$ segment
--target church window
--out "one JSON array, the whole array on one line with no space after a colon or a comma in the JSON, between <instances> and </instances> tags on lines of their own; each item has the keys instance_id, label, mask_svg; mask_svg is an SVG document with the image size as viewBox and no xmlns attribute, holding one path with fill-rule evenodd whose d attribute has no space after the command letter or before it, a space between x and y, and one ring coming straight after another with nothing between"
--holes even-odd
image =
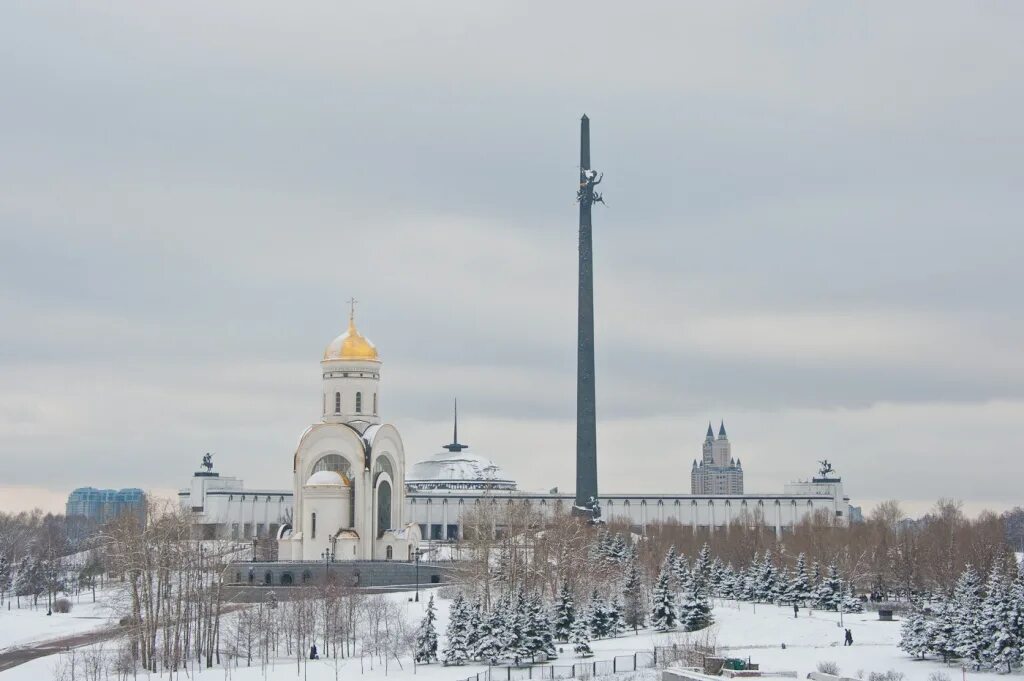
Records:
<instances>
[{"instance_id":1,"label":"church window","mask_svg":"<svg viewBox=\"0 0 1024 681\"><path fill-rule=\"evenodd\" d=\"M311 515L311 539L316 539L316 514L314 511Z\"/></svg>"},{"instance_id":2,"label":"church window","mask_svg":"<svg viewBox=\"0 0 1024 681\"><path fill-rule=\"evenodd\" d=\"M336 472L345 477L351 479L351 466L348 460L344 457L338 454L327 454L319 459L313 467L312 473L316 473L324 470Z\"/></svg>"},{"instance_id":3,"label":"church window","mask_svg":"<svg viewBox=\"0 0 1024 681\"><path fill-rule=\"evenodd\" d=\"M377 405L377 394L373 392L373 415L377 415L378 408Z\"/></svg>"},{"instance_id":4,"label":"church window","mask_svg":"<svg viewBox=\"0 0 1024 681\"><path fill-rule=\"evenodd\" d=\"M391 529L391 501L392 493L391 486L386 480L379 485L377 492L377 526L377 538L381 538L386 530Z\"/></svg>"},{"instance_id":5,"label":"church window","mask_svg":"<svg viewBox=\"0 0 1024 681\"><path fill-rule=\"evenodd\" d=\"M357 414L362 413L362 397L361 392L357 392L355 399L355 411Z\"/></svg>"},{"instance_id":6,"label":"church window","mask_svg":"<svg viewBox=\"0 0 1024 681\"><path fill-rule=\"evenodd\" d=\"M335 396L335 413L338 414L341 412L341 393L336 391Z\"/></svg>"},{"instance_id":7,"label":"church window","mask_svg":"<svg viewBox=\"0 0 1024 681\"><path fill-rule=\"evenodd\" d=\"M393 548L390 544L386 548L386 559L390 561L393 557Z\"/></svg>"}]
</instances>

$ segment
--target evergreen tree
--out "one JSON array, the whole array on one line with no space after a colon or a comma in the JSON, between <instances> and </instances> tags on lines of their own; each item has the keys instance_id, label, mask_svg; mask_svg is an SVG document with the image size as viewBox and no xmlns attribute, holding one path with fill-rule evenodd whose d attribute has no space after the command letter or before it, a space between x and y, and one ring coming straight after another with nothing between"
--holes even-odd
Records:
<instances>
[{"instance_id":1,"label":"evergreen tree","mask_svg":"<svg viewBox=\"0 0 1024 681\"><path fill-rule=\"evenodd\" d=\"M478 633L476 647L472 653L472 657L489 663L494 664L504 656L505 643L502 639L503 619L500 611L496 608L482 618L480 629Z\"/></svg>"},{"instance_id":2,"label":"evergreen tree","mask_svg":"<svg viewBox=\"0 0 1024 681\"><path fill-rule=\"evenodd\" d=\"M475 657L475 652L479 646L479 638L482 625L483 615L483 608L481 600L478 596L474 601L472 605L466 603L466 646L468 655L472 658Z\"/></svg>"},{"instance_id":3,"label":"evergreen tree","mask_svg":"<svg viewBox=\"0 0 1024 681\"><path fill-rule=\"evenodd\" d=\"M754 597L757 602L770 602L774 600L776 589L776 584L777 572L772 559L770 552L766 551L760 564L758 572L756 576Z\"/></svg>"},{"instance_id":4,"label":"evergreen tree","mask_svg":"<svg viewBox=\"0 0 1024 681\"><path fill-rule=\"evenodd\" d=\"M433 594L429 599L424 617L421 622L416 634L415 644L416 648L415 655L415 661L419 663L428 663L437 659L437 653L438 645L435 624L436 617Z\"/></svg>"},{"instance_id":5,"label":"evergreen tree","mask_svg":"<svg viewBox=\"0 0 1024 681\"><path fill-rule=\"evenodd\" d=\"M957 656L956 649L956 638L955 611L949 603L940 607L934 619L929 623L928 632L928 649L942 656L944 663Z\"/></svg>"},{"instance_id":6,"label":"evergreen tree","mask_svg":"<svg viewBox=\"0 0 1024 681\"><path fill-rule=\"evenodd\" d=\"M828 572L819 585L815 597L815 606L820 609L831 610L838 611L842 597L842 586L837 567L835 563L831 563L828 568Z\"/></svg>"},{"instance_id":7,"label":"evergreen tree","mask_svg":"<svg viewBox=\"0 0 1024 681\"><path fill-rule=\"evenodd\" d=\"M705 542L699 552L691 571L691 585L694 591L702 591L706 594L710 593L710 588L712 573L712 559L709 545Z\"/></svg>"},{"instance_id":8,"label":"evergreen tree","mask_svg":"<svg viewBox=\"0 0 1024 681\"><path fill-rule=\"evenodd\" d=\"M737 598L736 588L737 580L737 573L731 564L725 566L721 574L719 586L719 597L726 599L730 599Z\"/></svg>"},{"instance_id":9,"label":"evergreen tree","mask_svg":"<svg viewBox=\"0 0 1024 681\"><path fill-rule=\"evenodd\" d=\"M606 634L610 637L616 637L624 631L626 627L625 621L623 615L623 609L617 596L611 602L606 604L606 613L605 620L607 624Z\"/></svg>"},{"instance_id":10,"label":"evergreen tree","mask_svg":"<svg viewBox=\"0 0 1024 681\"><path fill-rule=\"evenodd\" d=\"M803 604L809 600L811 596L811 590L810 579L807 572L806 565L806 561L804 553L799 553L796 564L788 585L787 594L787 599L790 603Z\"/></svg>"},{"instance_id":11,"label":"evergreen tree","mask_svg":"<svg viewBox=\"0 0 1024 681\"><path fill-rule=\"evenodd\" d=\"M675 606L674 592L671 586L668 572L663 568L659 574L652 596L653 603L652 610L652 624L656 630L662 632L675 629L677 625L677 616Z\"/></svg>"},{"instance_id":12,"label":"evergreen tree","mask_svg":"<svg viewBox=\"0 0 1024 681\"><path fill-rule=\"evenodd\" d=\"M980 669L986 644L981 620L982 600L982 585L980 577L969 563L956 582L951 605L955 613L953 619L955 627L954 648L958 656L974 664L976 669Z\"/></svg>"},{"instance_id":13,"label":"evergreen tree","mask_svg":"<svg viewBox=\"0 0 1024 681\"><path fill-rule=\"evenodd\" d=\"M582 617L574 621L570 634L569 642L573 644L574 650L577 655L581 657L589 657L593 655L593 651L588 643L591 641L589 629L586 622Z\"/></svg>"},{"instance_id":14,"label":"evergreen tree","mask_svg":"<svg viewBox=\"0 0 1024 681\"><path fill-rule=\"evenodd\" d=\"M444 651L443 661L445 665L460 665L469 658L470 652L467 647L467 615L465 602L461 593L455 597L450 608L448 625L446 631L446 647Z\"/></svg>"},{"instance_id":15,"label":"evergreen tree","mask_svg":"<svg viewBox=\"0 0 1024 681\"><path fill-rule=\"evenodd\" d=\"M636 633L645 623L645 613L646 609L643 596L643 588L637 559L635 551L630 553L626 567L623 588L624 605L623 614L625 624L633 628Z\"/></svg>"},{"instance_id":16,"label":"evergreen tree","mask_svg":"<svg viewBox=\"0 0 1024 681\"><path fill-rule=\"evenodd\" d=\"M590 604L586 614L586 618L592 638L597 639L606 638L608 635L608 625L606 615L606 606L603 600L599 596L595 588L592 594Z\"/></svg>"},{"instance_id":17,"label":"evergreen tree","mask_svg":"<svg viewBox=\"0 0 1024 681\"><path fill-rule=\"evenodd\" d=\"M560 588L558 600L555 607L555 637L561 641L568 641L572 626L576 618L573 599L564 578Z\"/></svg>"},{"instance_id":18,"label":"evergreen tree","mask_svg":"<svg viewBox=\"0 0 1024 681\"><path fill-rule=\"evenodd\" d=\"M670 584L674 584L674 589L679 592L689 589L692 583L693 576L687 559L683 554L678 554L672 566L672 570Z\"/></svg>"},{"instance_id":19,"label":"evergreen tree","mask_svg":"<svg viewBox=\"0 0 1024 681\"><path fill-rule=\"evenodd\" d=\"M532 627L532 619L524 592L520 590L515 597L506 629L509 641L507 653L511 658L517 662L532 658L533 652L531 647L532 641L530 634Z\"/></svg>"},{"instance_id":20,"label":"evergreen tree","mask_svg":"<svg viewBox=\"0 0 1024 681\"><path fill-rule=\"evenodd\" d=\"M713 621L711 608L706 595L702 590L692 589L684 593L679 609L679 619L685 631L696 631L711 625Z\"/></svg>"},{"instance_id":21,"label":"evergreen tree","mask_svg":"<svg viewBox=\"0 0 1024 681\"><path fill-rule=\"evenodd\" d=\"M551 616L538 598L535 618L537 622L536 627L540 634L538 653L542 654L549 660L557 659L557 653L554 641L554 624Z\"/></svg>"},{"instance_id":22,"label":"evergreen tree","mask_svg":"<svg viewBox=\"0 0 1024 681\"><path fill-rule=\"evenodd\" d=\"M912 656L923 660L930 647L929 640L929 629L928 622L921 610L913 609L901 623L901 637L899 643L899 647Z\"/></svg>"},{"instance_id":23,"label":"evergreen tree","mask_svg":"<svg viewBox=\"0 0 1024 681\"><path fill-rule=\"evenodd\" d=\"M755 553L745 570L743 577L742 592L742 600L755 601L758 589L758 582L761 569L759 554Z\"/></svg>"},{"instance_id":24,"label":"evergreen tree","mask_svg":"<svg viewBox=\"0 0 1024 681\"><path fill-rule=\"evenodd\" d=\"M986 593L982 606L981 634L986 644L981 656L989 666L999 669L1005 666L1006 673L1010 673L1013 667L1020 666L1022 657L1021 643L1014 629L1015 607L1012 601L1012 590L1001 570L994 563L986 584Z\"/></svg>"},{"instance_id":25,"label":"evergreen tree","mask_svg":"<svg viewBox=\"0 0 1024 681\"><path fill-rule=\"evenodd\" d=\"M722 583L726 573L725 566L719 557L715 557L711 564L709 584L709 594L715 596L722 597Z\"/></svg>"},{"instance_id":26,"label":"evergreen tree","mask_svg":"<svg viewBox=\"0 0 1024 681\"><path fill-rule=\"evenodd\" d=\"M842 603L843 611L850 613L859 613L863 611L863 602L854 593L852 585L848 583L844 586L844 593Z\"/></svg>"},{"instance_id":27,"label":"evergreen tree","mask_svg":"<svg viewBox=\"0 0 1024 681\"><path fill-rule=\"evenodd\" d=\"M661 570L668 573L670 577L670 588L679 589L678 570L679 572L679 554L673 544L668 550L662 564Z\"/></svg>"},{"instance_id":28,"label":"evergreen tree","mask_svg":"<svg viewBox=\"0 0 1024 681\"><path fill-rule=\"evenodd\" d=\"M12 569L10 564L6 557L0 555L0 604L3 603L6 592L12 588Z\"/></svg>"}]
</instances>

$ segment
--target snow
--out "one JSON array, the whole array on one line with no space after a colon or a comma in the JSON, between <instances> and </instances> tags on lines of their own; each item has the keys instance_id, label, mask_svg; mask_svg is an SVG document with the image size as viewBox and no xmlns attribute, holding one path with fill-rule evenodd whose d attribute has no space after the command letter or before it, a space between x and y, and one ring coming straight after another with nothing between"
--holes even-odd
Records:
<instances>
[{"instance_id":1,"label":"snow","mask_svg":"<svg viewBox=\"0 0 1024 681\"><path fill-rule=\"evenodd\" d=\"M897 648L901 622L880 622L875 613L843 614L843 626L852 630L855 644L851 647L842 646L844 628L839 626L839 613L802 609L796 619L791 608L715 600L713 614L716 622L708 632L726 656L750 658L764 669L796 671L802 679L821 661L835 661L843 674L854 676L893 669L906 675L906 681L925 680L932 671L943 670L953 678L961 678L960 666L947 666L936 660L916 661ZM414 667L410 659L403 659L404 671L392 662L387 673L377 661L371 671L368 658L362 671L359 658L341 660L337 671L332 659L304 660L298 675L310 681L333 681L338 678L378 681L403 677L420 681L460 681L487 669L486 665L472 664L448 667L435 663ZM0 613L0 648L16 642L47 639L107 624L103 603L90 607L84 594L82 601L71 614L46 618L44 610ZM682 641L686 635L679 632L657 633L646 629L638 635L628 634L616 638L591 641L594 656L587 661L600 661ZM228 676L224 669L193 670L198 679L233 679L237 681L261 681L265 678L284 679L297 675L294 658L277 660L265 676L259 666L233 668ZM57 658L53 656L33 661L0 673L0 681L35 681L52 678ZM411 591L388 595L402 605L409 621L415 628L422 619L430 592L421 592L421 603L411 602ZM443 633L447 628L451 600L442 600L434 590L440 650L444 649ZM558 643L559 659L554 664L565 665L580 661L567 643ZM996 678L996 674L968 672L969 678ZM656 679L651 671L634 676L645 681ZM614 681L627 681L630 675L619 675Z\"/></svg>"},{"instance_id":2,"label":"snow","mask_svg":"<svg viewBox=\"0 0 1024 681\"><path fill-rule=\"evenodd\" d=\"M21 597L22 608L18 610L16 601L11 603L9 611L6 601L0 615L0 652L28 644L80 633L84 633L109 626L112 618L110 604L114 593L109 590L105 592L97 590L97 603L92 603L91 592L84 592L79 596L71 597L72 609L70 613L47 616L45 599L41 599L39 605L34 609L30 607L30 598Z\"/></svg>"}]
</instances>

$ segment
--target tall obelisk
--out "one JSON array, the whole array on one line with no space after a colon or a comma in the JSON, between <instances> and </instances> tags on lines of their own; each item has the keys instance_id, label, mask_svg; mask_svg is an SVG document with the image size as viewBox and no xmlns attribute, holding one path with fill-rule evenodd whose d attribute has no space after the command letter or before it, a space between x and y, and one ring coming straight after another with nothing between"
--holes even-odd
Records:
<instances>
[{"instance_id":1,"label":"tall obelisk","mask_svg":"<svg viewBox=\"0 0 1024 681\"><path fill-rule=\"evenodd\" d=\"M585 114L581 120L580 177L577 198L579 205L579 244L577 409L576 493L575 506L579 514L594 517L594 504L598 497L596 447L596 425L594 339L592 230L591 211L593 203L601 201L601 196L593 190L600 179L590 165L590 142L589 119Z\"/></svg>"}]
</instances>

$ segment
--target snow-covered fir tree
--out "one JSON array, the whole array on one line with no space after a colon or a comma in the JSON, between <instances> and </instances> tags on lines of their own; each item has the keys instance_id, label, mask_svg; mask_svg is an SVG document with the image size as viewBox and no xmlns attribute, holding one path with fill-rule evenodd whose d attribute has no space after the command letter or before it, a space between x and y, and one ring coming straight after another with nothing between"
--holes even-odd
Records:
<instances>
[{"instance_id":1,"label":"snow-covered fir tree","mask_svg":"<svg viewBox=\"0 0 1024 681\"><path fill-rule=\"evenodd\" d=\"M443 661L445 665L460 665L470 658L470 651L467 644L467 617L466 604L461 593L456 595L450 607L448 625L446 631L446 645L443 655Z\"/></svg>"},{"instance_id":2,"label":"snow-covered fir tree","mask_svg":"<svg viewBox=\"0 0 1024 681\"><path fill-rule=\"evenodd\" d=\"M670 578L670 588L679 589L679 582L677 577L677 573L679 569L679 555L674 545L671 545L668 550L661 566L661 570L668 573Z\"/></svg>"},{"instance_id":3,"label":"snow-covered fir tree","mask_svg":"<svg viewBox=\"0 0 1024 681\"><path fill-rule=\"evenodd\" d=\"M593 651L590 646L591 636L586 622L582 617L574 621L570 634L569 642L573 645L574 652L581 657L589 657L593 655Z\"/></svg>"},{"instance_id":4,"label":"snow-covered fir tree","mask_svg":"<svg viewBox=\"0 0 1024 681\"><path fill-rule=\"evenodd\" d=\"M664 567L659 574L652 595L652 606L651 621L656 630L662 632L676 629L678 620L675 605L674 591L671 587L669 574Z\"/></svg>"},{"instance_id":5,"label":"snow-covered fir tree","mask_svg":"<svg viewBox=\"0 0 1024 681\"><path fill-rule=\"evenodd\" d=\"M556 639L562 641L568 641L572 626L576 618L574 601L565 579L563 579L561 584L557 601L555 607L555 621L554 626Z\"/></svg>"},{"instance_id":6,"label":"snow-covered fir tree","mask_svg":"<svg viewBox=\"0 0 1024 681\"><path fill-rule=\"evenodd\" d=\"M741 589L742 600L752 601L756 600L756 596L758 589L758 581L760 573L760 560L759 555L756 551L750 562L743 571L743 579Z\"/></svg>"},{"instance_id":7,"label":"snow-covered fir tree","mask_svg":"<svg viewBox=\"0 0 1024 681\"><path fill-rule=\"evenodd\" d=\"M1015 608L1012 602L1012 590L998 564L994 564L986 582L985 595L982 605L981 635L987 644L981 654L987 666L997 669L1004 669L1008 673L1021 664L1021 642L1014 628Z\"/></svg>"},{"instance_id":8,"label":"snow-covered fir tree","mask_svg":"<svg viewBox=\"0 0 1024 681\"><path fill-rule=\"evenodd\" d=\"M692 567L690 579L692 589L696 591L702 591L706 594L710 592L710 588L712 568L712 559L709 545L705 542L699 552Z\"/></svg>"},{"instance_id":9,"label":"snow-covered fir tree","mask_svg":"<svg viewBox=\"0 0 1024 681\"><path fill-rule=\"evenodd\" d=\"M693 576L686 556L682 554L677 554L671 566L672 573L671 574L670 584L674 585L675 591L680 592L688 589L691 587Z\"/></svg>"},{"instance_id":10,"label":"snow-covered fir tree","mask_svg":"<svg viewBox=\"0 0 1024 681\"><path fill-rule=\"evenodd\" d=\"M416 633L415 644L415 654L414 658L417 663L428 663L437 660L438 643L435 623L436 615L433 594L428 601L425 614Z\"/></svg>"},{"instance_id":11,"label":"snow-covered fir tree","mask_svg":"<svg viewBox=\"0 0 1024 681\"><path fill-rule=\"evenodd\" d=\"M465 611L466 617L466 646L471 658L478 646L481 627L484 614L481 599L477 596L471 605L467 600Z\"/></svg>"},{"instance_id":12,"label":"snow-covered fir tree","mask_svg":"<svg viewBox=\"0 0 1024 681\"><path fill-rule=\"evenodd\" d=\"M807 570L805 553L799 553L794 569L789 580L786 596L786 600L791 603L803 604L810 600L811 596L811 587L810 580Z\"/></svg>"},{"instance_id":13,"label":"snow-covered fir tree","mask_svg":"<svg viewBox=\"0 0 1024 681\"><path fill-rule=\"evenodd\" d=\"M950 604L939 605L935 618L928 623L928 646L931 651L941 656L944 663L956 657L956 633L955 612Z\"/></svg>"},{"instance_id":14,"label":"snow-covered fir tree","mask_svg":"<svg viewBox=\"0 0 1024 681\"><path fill-rule=\"evenodd\" d=\"M972 566L968 564L957 580L950 604L954 611L954 649L959 657L972 664L979 670L984 661L983 653L987 643L984 637L981 614L982 606L982 580Z\"/></svg>"},{"instance_id":15,"label":"snow-covered fir tree","mask_svg":"<svg viewBox=\"0 0 1024 681\"><path fill-rule=\"evenodd\" d=\"M828 568L826 576L822 578L814 598L815 602L815 607L821 609L838 611L842 598L842 584L839 576L838 569L835 563L831 563Z\"/></svg>"},{"instance_id":16,"label":"snow-covered fir tree","mask_svg":"<svg viewBox=\"0 0 1024 681\"><path fill-rule=\"evenodd\" d=\"M532 626L532 619L524 591L520 589L512 603L506 622L506 631L508 638L507 655L517 662L528 660L533 656L530 633Z\"/></svg>"},{"instance_id":17,"label":"snow-covered fir tree","mask_svg":"<svg viewBox=\"0 0 1024 681\"><path fill-rule=\"evenodd\" d=\"M598 639L605 638L608 636L607 609L604 601L595 589L592 594L590 603L585 615L592 639Z\"/></svg>"},{"instance_id":18,"label":"snow-covered fir tree","mask_svg":"<svg viewBox=\"0 0 1024 681\"><path fill-rule=\"evenodd\" d=\"M606 615L607 629L607 635L610 637L616 637L626 629L626 624L624 619L622 606L618 597L614 597L607 605Z\"/></svg>"},{"instance_id":19,"label":"snow-covered fir tree","mask_svg":"<svg viewBox=\"0 0 1024 681\"><path fill-rule=\"evenodd\" d=\"M758 567L758 571L756 577L754 599L759 602L769 602L773 601L776 593L777 583L777 572L771 556L770 552L766 551Z\"/></svg>"},{"instance_id":20,"label":"snow-covered fir tree","mask_svg":"<svg viewBox=\"0 0 1024 681\"><path fill-rule=\"evenodd\" d=\"M737 573L731 564L727 564L722 571L719 581L718 594L719 597L725 599L737 598L736 586L737 582Z\"/></svg>"},{"instance_id":21,"label":"snow-covered fir tree","mask_svg":"<svg viewBox=\"0 0 1024 681\"><path fill-rule=\"evenodd\" d=\"M471 657L493 664L503 657L506 644L502 636L503 628L503 618L501 612L495 609L482 618L480 628L478 632L476 646L472 653Z\"/></svg>"},{"instance_id":22,"label":"snow-covered fir tree","mask_svg":"<svg viewBox=\"0 0 1024 681\"><path fill-rule=\"evenodd\" d=\"M696 631L709 626L713 621L711 608L706 594L700 589L691 589L684 593L678 609L680 623L685 631Z\"/></svg>"},{"instance_id":23,"label":"snow-covered fir tree","mask_svg":"<svg viewBox=\"0 0 1024 681\"><path fill-rule=\"evenodd\" d=\"M928 620L920 610L915 609L906 615L901 625L901 635L899 643L899 647L913 657L923 659L930 648Z\"/></svg>"},{"instance_id":24,"label":"snow-covered fir tree","mask_svg":"<svg viewBox=\"0 0 1024 681\"><path fill-rule=\"evenodd\" d=\"M623 615L624 623L636 631L645 624L646 606L644 601L643 588L638 562L635 551L631 552L625 567L625 576L623 586L623 596L624 600Z\"/></svg>"}]
</instances>

